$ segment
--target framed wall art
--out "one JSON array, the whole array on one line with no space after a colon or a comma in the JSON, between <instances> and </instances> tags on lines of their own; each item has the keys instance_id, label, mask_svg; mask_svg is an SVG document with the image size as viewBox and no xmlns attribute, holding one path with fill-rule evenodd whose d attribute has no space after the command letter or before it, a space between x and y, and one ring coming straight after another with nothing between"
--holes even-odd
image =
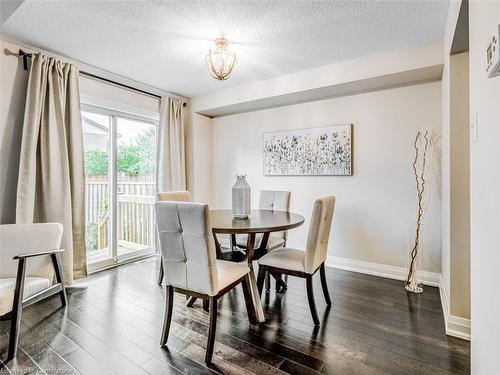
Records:
<instances>
[{"instance_id":1,"label":"framed wall art","mask_svg":"<svg viewBox=\"0 0 500 375\"><path fill-rule=\"evenodd\" d=\"M352 176L352 124L334 126L264 133L263 140L263 173L267 176Z\"/></svg>"}]
</instances>

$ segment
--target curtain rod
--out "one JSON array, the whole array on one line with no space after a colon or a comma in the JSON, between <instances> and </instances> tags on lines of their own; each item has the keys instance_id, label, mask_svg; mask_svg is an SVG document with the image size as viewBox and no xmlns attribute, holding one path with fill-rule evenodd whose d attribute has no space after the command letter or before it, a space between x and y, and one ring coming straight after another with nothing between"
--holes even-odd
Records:
<instances>
[{"instance_id":1,"label":"curtain rod","mask_svg":"<svg viewBox=\"0 0 500 375\"><path fill-rule=\"evenodd\" d=\"M110 79L99 76L82 70L80 70L80 74L88 77L93 78L110 83L116 85L138 92L155 97L161 100L161 96L150 92L133 87L119 82L114 81ZM23 66L24 70L28 70L27 58L31 58L32 54L19 49L17 56L23 58ZM187 103L183 101L183 107L186 107ZM16 55L16 54L9 51L11 55Z\"/></svg>"}]
</instances>

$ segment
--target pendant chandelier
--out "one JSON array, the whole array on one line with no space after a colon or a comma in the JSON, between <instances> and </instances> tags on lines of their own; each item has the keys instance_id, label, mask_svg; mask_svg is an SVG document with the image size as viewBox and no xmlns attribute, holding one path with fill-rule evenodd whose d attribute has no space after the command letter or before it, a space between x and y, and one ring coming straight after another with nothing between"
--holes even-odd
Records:
<instances>
[{"instance_id":1,"label":"pendant chandelier","mask_svg":"<svg viewBox=\"0 0 500 375\"><path fill-rule=\"evenodd\" d=\"M217 47L215 50L210 50L208 54L205 59L210 74L214 79L221 80L227 80L230 76L236 63L236 54L227 50L228 41L224 38L219 38L214 41Z\"/></svg>"}]
</instances>

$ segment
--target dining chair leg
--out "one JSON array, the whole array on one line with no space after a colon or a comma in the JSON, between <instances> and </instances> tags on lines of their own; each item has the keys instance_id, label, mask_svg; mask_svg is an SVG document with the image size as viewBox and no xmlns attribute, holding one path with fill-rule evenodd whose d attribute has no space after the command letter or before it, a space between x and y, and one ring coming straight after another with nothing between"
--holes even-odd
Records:
<instances>
[{"instance_id":1,"label":"dining chair leg","mask_svg":"<svg viewBox=\"0 0 500 375\"><path fill-rule=\"evenodd\" d=\"M169 332L171 323L173 308L174 290L172 286L166 286L165 305L165 310L163 326L161 339L160 344L162 348L166 343L168 339Z\"/></svg>"},{"instance_id":2,"label":"dining chair leg","mask_svg":"<svg viewBox=\"0 0 500 375\"><path fill-rule=\"evenodd\" d=\"M213 233L213 237L215 245L216 254L216 258L218 259L222 259L223 257L221 246L217 236L216 233Z\"/></svg>"},{"instance_id":3,"label":"dining chair leg","mask_svg":"<svg viewBox=\"0 0 500 375\"><path fill-rule=\"evenodd\" d=\"M272 277L276 280L276 291L278 292L285 291L287 288L287 286L282 279L282 274L278 273L270 273Z\"/></svg>"},{"instance_id":4,"label":"dining chair leg","mask_svg":"<svg viewBox=\"0 0 500 375\"><path fill-rule=\"evenodd\" d=\"M235 234L231 234L230 237L230 245L231 251L235 251L236 245L237 244L236 240L236 236Z\"/></svg>"},{"instance_id":5,"label":"dining chair leg","mask_svg":"<svg viewBox=\"0 0 500 375\"><path fill-rule=\"evenodd\" d=\"M266 273L268 277L269 275L269 273L268 273L263 265L259 265L258 271L257 282L257 289L260 297L262 295L262 291L264 284L264 280L266 277Z\"/></svg>"},{"instance_id":6,"label":"dining chair leg","mask_svg":"<svg viewBox=\"0 0 500 375\"><path fill-rule=\"evenodd\" d=\"M192 307L195 302L196 302L197 298L192 296L190 297L189 297L187 302L186 305L188 307Z\"/></svg>"},{"instance_id":7,"label":"dining chair leg","mask_svg":"<svg viewBox=\"0 0 500 375\"><path fill-rule=\"evenodd\" d=\"M314 298L313 285L313 275L307 275L306 278L306 284L308 300L311 313L315 326L319 326L321 324L320 323L316 307Z\"/></svg>"},{"instance_id":8,"label":"dining chair leg","mask_svg":"<svg viewBox=\"0 0 500 375\"><path fill-rule=\"evenodd\" d=\"M203 303L202 301L203 306L203 310L207 312L211 311L209 309L209 300L207 299L203 299Z\"/></svg>"},{"instance_id":9,"label":"dining chair leg","mask_svg":"<svg viewBox=\"0 0 500 375\"><path fill-rule=\"evenodd\" d=\"M247 274L241 283L243 291L247 313L249 320L250 324L258 324L258 322L255 313L255 308L251 292L251 283L249 275Z\"/></svg>"},{"instance_id":10,"label":"dining chair leg","mask_svg":"<svg viewBox=\"0 0 500 375\"><path fill-rule=\"evenodd\" d=\"M325 271L325 266L323 262L322 265L320 267L320 276L322 288L325 300L327 305L331 305L331 300L328 289Z\"/></svg>"},{"instance_id":11,"label":"dining chair leg","mask_svg":"<svg viewBox=\"0 0 500 375\"><path fill-rule=\"evenodd\" d=\"M265 280L265 287L266 291L270 291L271 287L270 275L269 271L266 275Z\"/></svg>"},{"instance_id":12,"label":"dining chair leg","mask_svg":"<svg viewBox=\"0 0 500 375\"><path fill-rule=\"evenodd\" d=\"M287 291L287 286L286 282L283 281L283 275L279 273L277 273L273 275L275 277L276 281L276 292L284 292L286 289ZM284 276L287 281L287 275L284 275Z\"/></svg>"},{"instance_id":13,"label":"dining chair leg","mask_svg":"<svg viewBox=\"0 0 500 375\"><path fill-rule=\"evenodd\" d=\"M160 264L158 276L158 282L157 280L158 285L161 285L163 281L164 275L164 271L162 258L160 255Z\"/></svg>"},{"instance_id":14,"label":"dining chair leg","mask_svg":"<svg viewBox=\"0 0 500 375\"><path fill-rule=\"evenodd\" d=\"M213 352L215 339L216 330L217 316L217 301L216 297L210 297L208 301L209 301L209 308L210 312L209 319L208 338L205 359L205 363L207 364L211 363L212 359Z\"/></svg>"}]
</instances>

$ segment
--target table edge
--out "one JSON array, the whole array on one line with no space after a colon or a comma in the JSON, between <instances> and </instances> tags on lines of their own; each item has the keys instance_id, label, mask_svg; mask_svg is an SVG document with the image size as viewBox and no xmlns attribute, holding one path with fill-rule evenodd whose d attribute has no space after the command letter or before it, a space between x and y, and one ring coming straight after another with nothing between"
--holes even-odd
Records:
<instances>
[{"instance_id":1,"label":"table edge","mask_svg":"<svg viewBox=\"0 0 500 375\"><path fill-rule=\"evenodd\" d=\"M257 233L278 232L286 230L293 229L302 225L306 218L302 215L294 212L277 210L267 210L261 209L264 211L275 211L292 213L301 217L301 220L298 222L284 225L263 227L255 228L224 228L216 227L212 226L212 232L220 234L240 234ZM213 211L226 211L229 209L222 209L220 210L210 210Z\"/></svg>"}]
</instances>

